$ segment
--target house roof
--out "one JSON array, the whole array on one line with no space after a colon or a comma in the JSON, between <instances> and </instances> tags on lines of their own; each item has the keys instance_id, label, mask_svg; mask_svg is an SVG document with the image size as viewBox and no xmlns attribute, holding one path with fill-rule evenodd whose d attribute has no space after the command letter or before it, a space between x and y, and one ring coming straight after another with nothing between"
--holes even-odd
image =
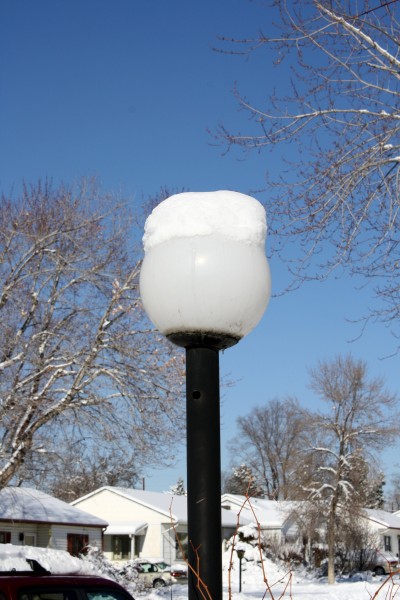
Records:
<instances>
[{"instance_id":1,"label":"house roof","mask_svg":"<svg viewBox=\"0 0 400 600\"><path fill-rule=\"evenodd\" d=\"M227 505L234 506L243 511L248 516L252 515L252 520L257 520L262 528L273 529L282 527L291 514L295 513L299 503L288 501L273 501L266 499L253 497L249 499L245 496L230 494L224 494L222 497L222 505ZM371 521L387 529L396 529L400 530L400 510L398 514L378 509L364 509L365 516Z\"/></svg>"},{"instance_id":2,"label":"house roof","mask_svg":"<svg viewBox=\"0 0 400 600\"><path fill-rule=\"evenodd\" d=\"M287 501L277 501L254 497L250 498L242 495L230 494L223 494L222 499L222 506L234 506L241 510L241 514L245 514L248 519L254 522L257 521L263 529L281 529L291 514L296 508L296 503Z\"/></svg>"},{"instance_id":3,"label":"house roof","mask_svg":"<svg viewBox=\"0 0 400 600\"><path fill-rule=\"evenodd\" d=\"M169 519L179 522L186 522L187 518L186 500L186 496L179 496L166 493L146 491L129 488L108 486L104 486L70 503L74 506L82 501L106 491L116 494L126 499L144 506L164 515Z\"/></svg>"},{"instance_id":4,"label":"house roof","mask_svg":"<svg viewBox=\"0 0 400 600\"><path fill-rule=\"evenodd\" d=\"M181 523L187 523L187 500L186 496L175 495L168 493L156 492L119 487L105 486L71 503L73 505L79 504L82 500L87 499L107 490L162 514L170 521L171 519L175 522ZM235 527L237 524L237 517L230 510L221 509L222 527Z\"/></svg>"},{"instance_id":5,"label":"house roof","mask_svg":"<svg viewBox=\"0 0 400 600\"><path fill-rule=\"evenodd\" d=\"M0 521L7 521L64 524L86 526L107 527L108 523L102 519L83 511L68 504L45 493L32 488L16 487L9 486L0 490Z\"/></svg>"},{"instance_id":6,"label":"house roof","mask_svg":"<svg viewBox=\"0 0 400 600\"><path fill-rule=\"evenodd\" d=\"M388 512L384 510L374 509L364 509L368 519L386 528L391 529L400 529L400 516L393 513Z\"/></svg>"},{"instance_id":7,"label":"house roof","mask_svg":"<svg viewBox=\"0 0 400 600\"><path fill-rule=\"evenodd\" d=\"M104 533L106 535L136 535L143 534L147 527L147 522L131 521L127 523L122 523L109 525Z\"/></svg>"}]
</instances>

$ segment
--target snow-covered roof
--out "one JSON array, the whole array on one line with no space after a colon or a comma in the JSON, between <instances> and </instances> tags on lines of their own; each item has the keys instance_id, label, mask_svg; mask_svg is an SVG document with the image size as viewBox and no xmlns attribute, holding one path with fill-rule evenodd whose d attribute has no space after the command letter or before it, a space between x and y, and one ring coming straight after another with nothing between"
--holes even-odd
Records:
<instances>
[{"instance_id":1,"label":"snow-covered roof","mask_svg":"<svg viewBox=\"0 0 400 600\"><path fill-rule=\"evenodd\" d=\"M119 495L158 512L162 514L170 521L171 519L175 522L181 523L187 523L187 500L186 496L174 495L167 493L149 491L118 487L105 486L87 495L72 502L72 505L78 504L83 500L89 498L106 490ZM236 514L229 510L221 509L222 527L235 527L237 524L237 518ZM242 523L249 522L246 518Z\"/></svg>"},{"instance_id":2,"label":"snow-covered roof","mask_svg":"<svg viewBox=\"0 0 400 600\"><path fill-rule=\"evenodd\" d=\"M365 512L370 520L386 528L391 529L400 529L400 516L393 513L388 512L384 510L376 509L365 509Z\"/></svg>"},{"instance_id":3,"label":"snow-covered roof","mask_svg":"<svg viewBox=\"0 0 400 600\"><path fill-rule=\"evenodd\" d=\"M248 517L253 516L252 521L256 518L261 527L269 529L277 528L281 528L290 515L296 512L296 508L299 503L288 501L273 501L266 499L253 497L249 499L245 496L232 494L224 494L222 497L222 506L227 506L236 507L244 512ZM397 515L384 510L374 509L365 509L364 512L369 520L388 529L400 529L400 510Z\"/></svg>"},{"instance_id":4,"label":"snow-covered roof","mask_svg":"<svg viewBox=\"0 0 400 600\"><path fill-rule=\"evenodd\" d=\"M168 520L172 519L177 522L187 522L186 497L174 495L167 493L155 492L122 487L104 486L72 502L73 506L85 500L106 490L113 493L152 509L166 516Z\"/></svg>"},{"instance_id":5,"label":"snow-covered roof","mask_svg":"<svg viewBox=\"0 0 400 600\"><path fill-rule=\"evenodd\" d=\"M246 517L253 522L257 520L262 529L280 529L286 521L291 513L295 510L296 506L293 502L283 501L277 501L253 497L249 499L245 495L227 494L222 495L222 506L227 506L236 507L242 510L242 514L245 513Z\"/></svg>"},{"instance_id":6,"label":"snow-covered roof","mask_svg":"<svg viewBox=\"0 0 400 600\"><path fill-rule=\"evenodd\" d=\"M131 521L127 523L109 524L104 534L107 535L138 535L144 532L147 527L147 522Z\"/></svg>"},{"instance_id":7,"label":"snow-covered roof","mask_svg":"<svg viewBox=\"0 0 400 600\"><path fill-rule=\"evenodd\" d=\"M109 523L97 517L74 507L45 493L32 488L16 487L9 486L0 490L0 521L6 521L52 523L73 525L106 527Z\"/></svg>"}]
</instances>

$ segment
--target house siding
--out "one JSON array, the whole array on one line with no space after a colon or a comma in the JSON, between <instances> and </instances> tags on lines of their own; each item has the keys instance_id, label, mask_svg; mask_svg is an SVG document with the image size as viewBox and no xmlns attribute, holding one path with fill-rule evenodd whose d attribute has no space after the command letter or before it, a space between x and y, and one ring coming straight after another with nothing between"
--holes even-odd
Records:
<instances>
[{"instance_id":1,"label":"house siding","mask_svg":"<svg viewBox=\"0 0 400 600\"><path fill-rule=\"evenodd\" d=\"M31 545L37 546L38 540L38 524L26 524L22 523L19 527L17 525L18 533L17 535L20 545L26 545L28 536L34 536L34 543ZM19 538L22 537L22 539Z\"/></svg>"},{"instance_id":2,"label":"house siding","mask_svg":"<svg viewBox=\"0 0 400 600\"><path fill-rule=\"evenodd\" d=\"M38 547L42 547L45 548L50 547L51 531L51 526L47 524L41 524L43 525L38 525L37 530L37 537L36 544Z\"/></svg>"},{"instance_id":3,"label":"house siding","mask_svg":"<svg viewBox=\"0 0 400 600\"><path fill-rule=\"evenodd\" d=\"M156 519L160 524L164 521L168 521L168 517L162 513L148 507L144 506L132 499L126 498L118 494L106 489L88 498L85 498L73 504L78 508L116 525L134 521L140 521L147 522L150 520L154 522Z\"/></svg>"},{"instance_id":4,"label":"house siding","mask_svg":"<svg viewBox=\"0 0 400 600\"><path fill-rule=\"evenodd\" d=\"M168 516L154 509L144 506L132 499L126 498L109 490L105 489L98 494L85 498L74 504L78 508L105 520L114 525L136 522L143 522L148 523L141 550L137 553L139 557L164 557L163 536L163 531L171 528L172 524ZM104 552L107 558L113 560L112 541L113 536L105 534L104 539Z\"/></svg>"},{"instance_id":5,"label":"house siding","mask_svg":"<svg viewBox=\"0 0 400 600\"><path fill-rule=\"evenodd\" d=\"M176 558L176 541L175 532L171 525L164 524L161 531L162 535L163 549L162 554L166 562L173 563ZM180 532L184 528L179 528Z\"/></svg>"},{"instance_id":6,"label":"house siding","mask_svg":"<svg viewBox=\"0 0 400 600\"><path fill-rule=\"evenodd\" d=\"M59 550L68 551L67 544L67 534L79 534L88 535L89 539L89 545L96 546L101 549L102 547L102 536L101 532L98 528L90 527L85 527L62 525L52 525L51 530L51 538L49 542L49 547Z\"/></svg>"},{"instance_id":7,"label":"house siding","mask_svg":"<svg viewBox=\"0 0 400 600\"><path fill-rule=\"evenodd\" d=\"M20 546L24 545L24 541L25 535L31 535L35 536L35 545L37 545L38 533L37 528L37 524L23 523L24 522L12 524L0 523L0 531L5 532L11 532L11 544L15 545Z\"/></svg>"},{"instance_id":8,"label":"house siding","mask_svg":"<svg viewBox=\"0 0 400 600\"><path fill-rule=\"evenodd\" d=\"M162 527L161 523L149 523L142 550L140 554L143 557L150 556L163 557L163 549L161 545L162 539Z\"/></svg>"},{"instance_id":9,"label":"house siding","mask_svg":"<svg viewBox=\"0 0 400 600\"><path fill-rule=\"evenodd\" d=\"M11 534L11 542L9 543L16 545L20 545L22 544L18 539L19 530L17 529L15 525L14 526L12 525L0 523L0 531L3 532L10 532Z\"/></svg>"}]
</instances>

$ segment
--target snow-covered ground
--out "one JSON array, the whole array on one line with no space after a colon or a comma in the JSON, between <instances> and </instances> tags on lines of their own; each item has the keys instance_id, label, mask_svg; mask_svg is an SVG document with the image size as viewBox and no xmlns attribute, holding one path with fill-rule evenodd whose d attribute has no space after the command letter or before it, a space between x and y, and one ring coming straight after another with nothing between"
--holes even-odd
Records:
<instances>
[{"instance_id":1,"label":"snow-covered ground","mask_svg":"<svg viewBox=\"0 0 400 600\"><path fill-rule=\"evenodd\" d=\"M238 570L233 571L231 579L231 597L228 590L228 576L225 568L224 573L224 599L243 600L369 600L373 598L377 600L400 600L400 577L396 576L392 582L384 583L388 578L374 578L365 576L363 581L361 575L352 581L340 581L334 585L328 585L326 579L321 580L309 579L305 576L291 575L280 570L270 561L265 562L269 590L263 580L262 569L256 565L247 565L242 572L242 592L238 594ZM171 590L167 589L151 592L146 595L146 600L159 600L163 598L177 600L187 600L188 596L186 586L174 585Z\"/></svg>"},{"instance_id":2,"label":"snow-covered ground","mask_svg":"<svg viewBox=\"0 0 400 600\"><path fill-rule=\"evenodd\" d=\"M326 581L313 579L304 574L286 573L269 560L265 560L264 567L268 585L263 581L263 570L256 562L242 562L242 593L238 593L239 572L237 559L230 575L231 596L229 592L228 581L229 577L228 570L230 553L225 555L224 574L224 598L235 600L369 600L400 600L400 575L395 575L391 581L384 577L373 577L364 573L350 580L339 581L334 585L328 585ZM4 571L13 568L18 570L27 568L24 557L33 558L53 573L89 573L107 576L102 570L101 565L72 557L66 552L27 547L18 547L5 544L0 547L0 570ZM187 600L187 585L175 585L160 590L138 593L132 592L138 600Z\"/></svg>"}]
</instances>

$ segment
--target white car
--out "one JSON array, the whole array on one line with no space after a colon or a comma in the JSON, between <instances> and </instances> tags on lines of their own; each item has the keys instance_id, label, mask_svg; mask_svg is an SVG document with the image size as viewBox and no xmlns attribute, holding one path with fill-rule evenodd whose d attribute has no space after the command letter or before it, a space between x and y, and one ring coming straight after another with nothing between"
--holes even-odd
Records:
<instances>
[{"instance_id":1,"label":"white car","mask_svg":"<svg viewBox=\"0 0 400 600\"><path fill-rule=\"evenodd\" d=\"M398 557L391 553L386 551L376 551L373 557L368 565L368 569L372 571L377 575L383 575L392 573L397 571L399 567Z\"/></svg>"},{"instance_id":2,"label":"white car","mask_svg":"<svg viewBox=\"0 0 400 600\"><path fill-rule=\"evenodd\" d=\"M133 566L137 570L139 580L147 587L152 587L157 588L176 583L183 583L187 581L187 571L185 567L171 566L161 559L145 559L139 558L134 561Z\"/></svg>"}]
</instances>

